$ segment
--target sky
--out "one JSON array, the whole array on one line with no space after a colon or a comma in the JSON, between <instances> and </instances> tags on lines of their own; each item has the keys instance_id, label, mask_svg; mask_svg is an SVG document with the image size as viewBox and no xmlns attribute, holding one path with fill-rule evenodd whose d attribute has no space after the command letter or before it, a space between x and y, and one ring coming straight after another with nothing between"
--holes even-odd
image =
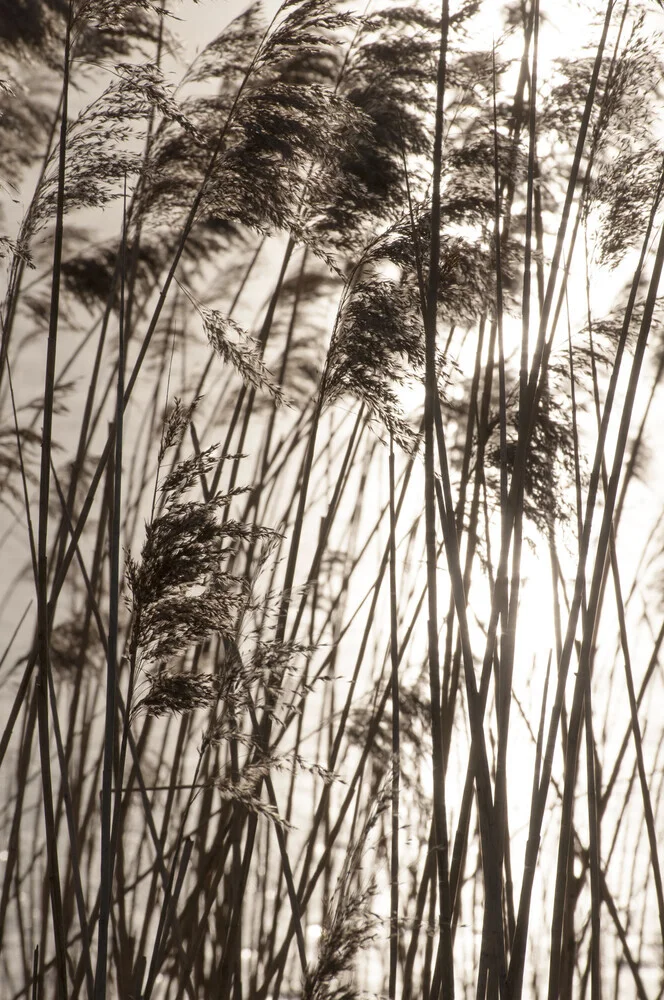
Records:
<instances>
[{"instance_id":1,"label":"sky","mask_svg":"<svg viewBox=\"0 0 664 1000\"><path fill-rule=\"evenodd\" d=\"M252 5L246 0L195 0L181 0L174 9L176 16L182 19L182 24L178 26L177 34L181 36L183 42L192 56L198 52L221 31L224 26ZM279 7L279 0L263 0L263 9L268 17Z\"/></svg>"}]
</instances>

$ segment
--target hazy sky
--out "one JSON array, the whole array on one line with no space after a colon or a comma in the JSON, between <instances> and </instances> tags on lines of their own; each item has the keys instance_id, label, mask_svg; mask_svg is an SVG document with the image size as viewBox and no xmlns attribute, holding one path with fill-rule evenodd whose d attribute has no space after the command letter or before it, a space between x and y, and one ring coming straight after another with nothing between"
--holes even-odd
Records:
<instances>
[{"instance_id":1,"label":"hazy sky","mask_svg":"<svg viewBox=\"0 0 664 1000\"><path fill-rule=\"evenodd\" d=\"M174 26L175 33L190 47L192 55L199 51L218 34L225 25L251 5L250 0L201 0L197 3L192 0L181 0L173 9L173 13L182 20L182 24ZM263 0L263 10L269 17L279 5L280 0Z\"/></svg>"}]
</instances>

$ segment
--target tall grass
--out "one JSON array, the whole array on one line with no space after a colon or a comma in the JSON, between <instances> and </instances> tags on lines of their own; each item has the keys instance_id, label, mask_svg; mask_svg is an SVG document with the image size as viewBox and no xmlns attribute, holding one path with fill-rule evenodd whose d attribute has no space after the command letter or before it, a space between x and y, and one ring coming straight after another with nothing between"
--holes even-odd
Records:
<instances>
[{"instance_id":1,"label":"tall grass","mask_svg":"<svg viewBox=\"0 0 664 1000\"><path fill-rule=\"evenodd\" d=\"M563 16L558 4L286 0L271 18L254 4L184 67L176 38L188 25L149 0L64 0L0 10L5 79L0 82L0 143L7 235L0 239L6 276L0 370L3 585L0 719L0 992L3 997L352 1000L366 994L408 999L661 996L664 991L664 893L658 852L662 828L661 519L656 445L664 353L659 286L663 262L660 19L654 5L624 0L573 12L574 46L551 58Z\"/></svg>"}]
</instances>

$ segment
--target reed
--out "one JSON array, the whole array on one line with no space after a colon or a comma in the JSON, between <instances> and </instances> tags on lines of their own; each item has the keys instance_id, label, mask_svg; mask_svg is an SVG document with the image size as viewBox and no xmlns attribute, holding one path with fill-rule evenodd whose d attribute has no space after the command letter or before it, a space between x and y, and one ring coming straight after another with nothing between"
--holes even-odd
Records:
<instances>
[{"instance_id":1,"label":"reed","mask_svg":"<svg viewBox=\"0 0 664 1000\"><path fill-rule=\"evenodd\" d=\"M662 300L661 14L643 0L613 0L569 13L579 45L552 59L563 8L543 2L295 0L247 7L186 66L181 53L191 8L163 9L151 0L65 0L0 10L0 41L7 70L0 82L4 276L0 372L3 595L0 602L0 992L3 998L310 1000L500 998L662 997L664 902L659 846L662 822L661 521L656 443L664 359Z\"/></svg>"}]
</instances>

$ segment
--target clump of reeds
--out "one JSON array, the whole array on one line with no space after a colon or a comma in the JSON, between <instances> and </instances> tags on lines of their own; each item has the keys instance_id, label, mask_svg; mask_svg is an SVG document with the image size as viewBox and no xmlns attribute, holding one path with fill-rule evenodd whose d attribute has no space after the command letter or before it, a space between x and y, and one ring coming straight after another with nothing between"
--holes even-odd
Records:
<instances>
[{"instance_id":1,"label":"clump of reeds","mask_svg":"<svg viewBox=\"0 0 664 1000\"><path fill-rule=\"evenodd\" d=\"M0 489L4 582L0 652L0 994L4 997L89 997L354 1000L366 993L445 1000L460 993L488 997L660 996L664 906L658 835L661 822L661 526L656 444L664 360L659 287L662 265L661 47L655 4L608 0L598 17L576 13L572 35L585 43L552 61L547 51L559 8L509 2L285 0L269 21L256 3L225 27L186 68L178 64L178 15L148 0L43 0L0 8L0 161L3 220L0 254L7 280L0 327Z\"/></svg>"}]
</instances>

